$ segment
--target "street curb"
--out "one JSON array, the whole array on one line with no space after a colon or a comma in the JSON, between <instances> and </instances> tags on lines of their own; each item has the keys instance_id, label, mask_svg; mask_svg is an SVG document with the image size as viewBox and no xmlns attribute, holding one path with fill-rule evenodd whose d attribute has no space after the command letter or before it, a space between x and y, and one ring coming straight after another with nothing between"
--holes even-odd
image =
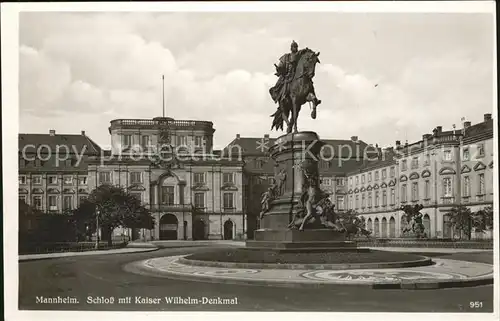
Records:
<instances>
[{"instance_id":1,"label":"street curb","mask_svg":"<svg viewBox=\"0 0 500 321\"><path fill-rule=\"evenodd\" d=\"M420 259L411 261L389 262L382 263L378 262L367 263L337 264L329 264L325 263L311 264L289 263L284 264L266 263L251 263L229 262L204 261L200 260L194 260L183 257L178 260L180 263L193 266L215 267L232 268L268 269L295 269L300 270L304 269L321 270L325 269L332 270L361 269L399 268L412 267L428 266L433 264L433 261L429 257L420 256Z\"/></svg>"},{"instance_id":2,"label":"street curb","mask_svg":"<svg viewBox=\"0 0 500 321\"><path fill-rule=\"evenodd\" d=\"M55 255L51 257L36 257L18 258L18 262L36 261L63 258L70 258L84 256L88 257L89 256L95 256L107 254L108 255L137 253L152 252L158 250L158 248L143 248L143 250L139 251L122 252L114 253L109 253L108 254L106 250L98 251L103 253L85 254L69 255L55 256ZM69 253L73 254L78 253L86 253L84 252L62 252L65 253ZM35 255L39 255L37 254L32 254Z\"/></svg>"},{"instance_id":3,"label":"street curb","mask_svg":"<svg viewBox=\"0 0 500 321\"><path fill-rule=\"evenodd\" d=\"M466 280L438 281L440 282L426 282L404 283L395 283L391 284L389 283L385 284L381 283L372 285L372 289L394 289L417 290L456 288L471 287L485 285L489 285L493 284L493 277L489 278L477 278Z\"/></svg>"},{"instance_id":4,"label":"street curb","mask_svg":"<svg viewBox=\"0 0 500 321\"><path fill-rule=\"evenodd\" d=\"M397 289L404 290L427 290L449 288L456 288L469 287L493 284L493 276L473 278L466 280L437 281L427 282L377 283L336 283L289 281L263 280L250 279L246 280L240 279L220 278L216 278L208 276L186 275L176 274L143 265L144 260L130 263L125 265L123 269L128 272L141 274L154 277L162 277L175 280L195 282L226 284L252 286L260 286L315 289L347 287L352 289L352 287L379 290Z\"/></svg>"}]
</instances>

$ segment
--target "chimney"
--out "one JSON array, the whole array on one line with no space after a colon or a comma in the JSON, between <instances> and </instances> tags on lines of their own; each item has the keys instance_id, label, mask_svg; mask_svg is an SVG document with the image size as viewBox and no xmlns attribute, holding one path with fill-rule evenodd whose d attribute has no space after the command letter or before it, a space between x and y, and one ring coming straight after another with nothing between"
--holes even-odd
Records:
<instances>
[{"instance_id":1,"label":"chimney","mask_svg":"<svg viewBox=\"0 0 500 321\"><path fill-rule=\"evenodd\" d=\"M490 113L486 113L488 114L484 114L484 122L488 121L492 119L492 114Z\"/></svg>"},{"instance_id":2,"label":"chimney","mask_svg":"<svg viewBox=\"0 0 500 321\"><path fill-rule=\"evenodd\" d=\"M265 134L264 137L265 139L269 139L269 134Z\"/></svg>"},{"instance_id":3,"label":"chimney","mask_svg":"<svg viewBox=\"0 0 500 321\"><path fill-rule=\"evenodd\" d=\"M354 142L358 141L358 136L351 136L351 140Z\"/></svg>"},{"instance_id":4,"label":"chimney","mask_svg":"<svg viewBox=\"0 0 500 321\"><path fill-rule=\"evenodd\" d=\"M51 136L55 136L56 131L52 129L50 130L49 131L49 135Z\"/></svg>"},{"instance_id":5,"label":"chimney","mask_svg":"<svg viewBox=\"0 0 500 321\"><path fill-rule=\"evenodd\" d=\"M470 121L466 121L465 123L464 121L464 129L466 129L470 127L471 127L471 122Z\"/></svg>"},{"instance_id":6,"label":"chimney","mask_svg":"<svg viewBox=\"0 0 500 321\"><path fill-rule=\"evenodd\" d=\"M405 143L405 147L409 146L408 145L408 141L406 139Z\"/></svg>"},{"instance_id":7,"label":"chimney","mask_svg":"<svg viewBox=\"0 0 500 321\"><path fill-rule=\"evenodd\" d=\"M86 134L84 130L82 130L81 133L82 136L85 136Z\"/></svg>"},{"instance_id":8,"label":"chimney","mask_svg":"<svg viewBox=\"0 0 500 321\"><path fill-rule=\"evenodd\" d=\"M441 133L442 131L442 126L437 126L436 129L438 133Z\"/></svg>"},{"instance_id":9,"label":"chimney","mask_svg":"<svg viewBox=\"0 0 500 321\"><path fill-rule=\"evenodd\" d=\"M398 139L396 142L396 148L400 147L401 143Z\"/></svg>"},{"instance_id":10,"label":"chimney","mask_svg":"<svg viewBox=\"0 0 500 321\"><path fill-rule=\"evenodd\" d=\"M240 134L236 134L236 139L240 139Z\"/></svg>"}]
</instances>

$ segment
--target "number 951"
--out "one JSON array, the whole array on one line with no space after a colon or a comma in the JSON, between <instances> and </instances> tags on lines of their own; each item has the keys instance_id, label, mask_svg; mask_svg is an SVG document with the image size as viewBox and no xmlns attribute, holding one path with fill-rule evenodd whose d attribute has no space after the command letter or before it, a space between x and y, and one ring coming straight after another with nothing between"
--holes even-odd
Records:
<instances>
[{"instance_id":1,"label":"number 951","mask_svg":"<svg viewBox=\"0 0 500 321\"><path fill-rule=\"evenodd\" d=\"M481 301L471 301L469 304L470 308L482 308L483 306L483 302Z\"/></svg>"}]
</instances>

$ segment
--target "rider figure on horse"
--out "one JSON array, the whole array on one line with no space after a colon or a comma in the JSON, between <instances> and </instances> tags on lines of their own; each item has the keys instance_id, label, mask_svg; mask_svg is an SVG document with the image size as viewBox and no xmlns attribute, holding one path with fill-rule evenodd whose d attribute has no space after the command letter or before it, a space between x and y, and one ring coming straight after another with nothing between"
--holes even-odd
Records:
<instances>
[{"instance_id":1,"label":"rider figure on horse","mask_svg":"<svg viewBox=\"0 0 500 321\"><path fill-rule=\"evenodd\" d=\"M274 102L279 104L281 109L283 109L285 105L290 103L290 90L291 84L294 79L297 66L300 59L301 55L309 50L308 48L298 50L298 44L294 41L291 42L290 53L287 53L280 57L278 65L275 64L276 71L275 75L279 77L275 86L269 90L271 96ZM313 103L313 111L311 114L311 118L316 119L316 107L322 102L314 95L314 88L311 93L309 93L307 100ZM312 78L310 80L312 86ZM288 123L288 119L284 121Z\"/></svg>"},{"instance_id":2,"label":"rider figure on horse","mask_svg":"<svg viewBox=\"0 0 500 321\"><path fill-rule=\"evenodd\" d=\"M276 71L275 75L279 77L276 84L273 88L271 94L274 101L277 103L286 98L287 92L288 94L290 84L293 79L299 56L300 56L301 51L298 50L298 44L294 41L292 41L290 49L290 53L284 54L279 60L278 66L275 64Z\"/></svg>"}]
</instances>

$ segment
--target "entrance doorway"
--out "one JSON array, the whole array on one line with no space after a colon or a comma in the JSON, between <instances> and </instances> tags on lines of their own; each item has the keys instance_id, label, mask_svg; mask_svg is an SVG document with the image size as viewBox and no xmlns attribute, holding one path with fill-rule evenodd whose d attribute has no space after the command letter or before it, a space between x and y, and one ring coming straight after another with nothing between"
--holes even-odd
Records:
<instances>
[{"instance_id":1,"label":"entrance doorway","mask_svg":"<svg viewBox=\"0 0 500 321\"><path fill-rule=\"evenodd\" d=\"M233 225L234 225L232 221L231 220L227 220L224 224L224 240L232 240L233 238Z\"/></svg>"},{"instance_id":2,"label":"entrance doorway","mask_svg":"<svg viewBox=\"0 0 500 321\"><path fill-rule=\"evenodd\" d=\"M205 222L201 219L196 219L193 225L193 240L204 240L205 238Z\"/></svg>"},{"instance_id":3,"label":"entrance doorway","mask_svg":"<svg viewBox=\"0 0 500 321\"><path fill-rule=\"evenodd\" d=\"M175 215L171 214L166 214L161 217L160 222L160 240L177 240L178 238L178 221Z\"/></svg>"},{"instance_id":4,"label":"entrance doorway","mask_svg":"<svg viewBox=\"0 0 500 321\"><path fill-rule=\"evenodd\" d=\"M396 225L394 217L391 217L389 221L389 237L391 238L395 238L396 230Z\"/></svg>"}]
</instances>

